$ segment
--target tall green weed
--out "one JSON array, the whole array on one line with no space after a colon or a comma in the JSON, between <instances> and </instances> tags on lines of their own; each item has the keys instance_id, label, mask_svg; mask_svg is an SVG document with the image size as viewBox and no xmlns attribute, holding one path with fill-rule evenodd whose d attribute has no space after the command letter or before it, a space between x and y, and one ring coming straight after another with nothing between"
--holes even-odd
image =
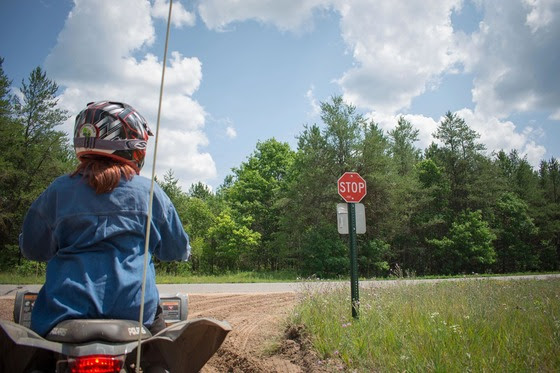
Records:
<instances>
[{"instance_id":1,"label":"tall green weed","mask_svg":"<svg viewBox=\"0 0 560 373\"><path fill-rule=\"evenodd\" d=\"M395 285L361 290L359 320L351 317L350 289L337 289L306 290L302 302L295 308L290 323L304 326L321 358L339 360L349 371L368 372L375 371L394 372L560 372L560 278L546 280L482 280L450 281L412 285L408 281L398 282Z\"/></svg>"}]
</instances>

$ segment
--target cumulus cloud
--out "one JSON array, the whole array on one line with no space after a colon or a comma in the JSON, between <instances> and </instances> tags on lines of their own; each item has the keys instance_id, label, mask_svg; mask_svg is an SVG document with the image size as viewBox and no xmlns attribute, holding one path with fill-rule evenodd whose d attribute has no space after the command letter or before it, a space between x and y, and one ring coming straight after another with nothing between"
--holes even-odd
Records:
<instances>
[{"instance_id":1,"label":"cumulus cloud","mask_svg":"<svg viewBox=\"0 0 560 373\"><path fill-rule=\"evenodd\" d=\"M201 18L210 29L225 29L230 24L251 19L274 25L282 30L296 31L311 28L314 12L331 9L339 13L342 36L354 57L355 67L344 73L338 81L347 100L358 106L387 113L393 113L397 110L409 106L412 99L434 86L442 74L456 70L459 56L454 47L453 29L450 20L451 11L460 6L462 0L396 0L391 2L371 0L290 0L280 2L272 0L202 0L198 7Z\"/></svg>"},{"instance_id":2,"label":"cumulus cloud","mask_svg":"<svg viewBox=\"0 0 560 373\"><path fill-rule=\"evenodd\" d=\"M194 26L196 22L196 18L195 14L186 10L180 2L175 1L172 6L172 12L171 21L173 26L180 28L184 26ZM169 13L169 1L163 0L155 0L152 9L151 14L154 18L158 18L167 21Z\"/></svg>"},{"instance_id":3,"label":"cumulus cloud","mask_svg":"<svg viewBox=\"0 0 560 373\"><path fill-rule=\"evenodd\" d=\"M307 28L305 24L312 23L313 13L318 9L331 9L339 13L341 34L355 62L353 68L341 73L338 81L346 101L372 112L371 116L384 125L394 127L399 112L408 108L413 98L438 87L439 82L446 74L471 73L474 77L472 92L474 109L464 109L460 112L481 136L489 149L518 149L530 159L537 159L545 153L545 149L536 143L538 131L522 132L508 118L512 113L534 110L550 110L549 119L560 119L560 86L558 37L560 33L560 3L556 0L473 0L482 17L478 30L468 35L453 28L451 17L453 13L459 13L466 0L395 0L390 2L374 0L298 0L278 2L271 0L202 0L198 7L201 17L208 27L215 29L225 29L229 24L250 19L274 25L280 29L296 31ZM419 115L406 114L407 119L420 123L421 144L428 145L437 124L436 120ZM305 95L315 109L313 87Z\"/></svg>"},{"instance_id":4,"label":"cumulus cloud","mask_svg":"<svg viewBox=\"0 0 560 373\"><path fill-rule=\"evenodd\" d=\"M560 3L556 0L524 0L512 1L508 0L492 1L487 0L478 2L482 10L483 17L478 30L471 35L458 35L458 45L466 71L475 75L472 91L475 110L463 109L460 113L481 135L481 139L489 149L518 149L535 167L546 153L546 149L537 142L542 138L540 128L528 127L521 132L512 121L506 120L514 113L536 111L550 112L549 119L560 119L560 75L557 70L560 63L560 48L558 48L558 38L560 34Z\"/></svg>"},{"instance_id":5,"label":"cumulus cloud","mask_svg":"<svg viewBox=\"0 0 560 373\"><path fill-rule=\"evenodd\" d=\"M101 76L103 81L118 78L118 74L123 71L118 66L121 59L128 56L133 52L152 45L155 39L155 33L149 11L150 7L147 1L141 2L130 0L119 1L116 5L112 0L101 0L97 2L86 0L75 0L75 6L69 14L63 29L58 36L57 43L45 62L51 75L55 75L59 82L71 81L78 78L83 82L92 82L99 81ZM126 15L126 22L123 22L123 14Z\"/></svg>"},{"instance_id":6,"label":"cumulus cloud","mask_svg":"<svg viewBox=\"0 0 560 373\"><path fill-rule=\"evenodd\" d=\"M540 134L537 126L525 132L508 119L512 113L536 110L545 111L550 119L560 120L560 86L558 37L560 33L560 3L556 0L474 0L482 16L478 29L469 35L453 28L452 15L460 12L466 0L324 0L198 0L196 11L209 30L225 31L234 23L250 20L272 25L283 31L312 32L314 15L327 9L339 15L341 36L354 60L353 67L340 73L336 81L347 101L366 111L387 130L394 127L401 112L406 112L414 98L438 87L440 80L449 74L467 73L473 75L472 98L475 107L458 111L481 136L488 149L517 149L532 162L537 162L546 152L538 143ZM162 62L150 49L156 38L152 19L167 17L167 0L142 1L132 0L74 0L75 5L46 64L49 73L64 89L60 102L72 112L78 112L87 101L109 98L130 102L155 125ZM199 150L208 144L203 131L208 115L192 97L202 82L202 63L195 57L185 57L180 52L170 51L162 113L162 125L174 141L166 143L158 169L174 168L176 176L189 182L211 177L217 173L211 155ZM420 130L419 146L424 147L430 144L439 120L408 112L404 116ZM178 27L194 25L197 17L175 1L173 24ZM315 113L318 107L313 85L304 95ZM223 126L227 137L234 138L238 134L232 125Z\"/></svg>"},{"instance_id":7,"label":"cumulus cloud","mask_svg":"<svg viewBox=\"0 0 560 373\"><path fill-rule=\"evenodd\" d=\"M523 156L526 156L528 161L534 166L537 166L544 157L546 150L544 146L537 144L538 139L543 135L539 129L528 126L521 132L513 122L506 120L501 120L493 116L487 116L483 113L479 111L468 109L462 109L456 113L465 120L468 125L480 135L480 142L486 145L488 153L501 150L508 152L515 149Z\"/></svg>"},{"instance_id":8,"label":"cumulus cloud","mask_svg":"<svg viewBox=\"0 0 560 373\"><path fill-rule=\"evenodd\" d=\"M535 110L544 110L552 112L560 110L560 75L557 70L560 63L560 48L558 48L558 39L560 35L560 5L559 1L539 0L520 0L482 1L484 18L478 31L461 45L467 57L464 61L466 68L476 76L472 93L477 109L485 115L491 115L501 118L507 118L511 113Z\"/></svg>"},{"instance_id":9,"label":"cumulus cloud","mask_svg":"<svg viewBox=\"0 0 560 373\"><path fill-rule=\"evenodd\" d=\"M180 175L197 175L198 179L194 180L186 185L185 180L181 183L186 191L194 181L211 179L216 176L215 165L214 161L209 153L199 151L199 146L208 144L208 140L205 134L201 131L194 130L192 131L177 129L172 129L162 128L160 134L158 147L157 168L162 171L161 174L166 170L172 169L176 177Z\"/></svg>"},{"instance_id":10,"label":"cumulus cloud","mask_svg":"<svg viewBox=\"0 0 560 373\"><path fill-rule=\"evenodd\" d=\"M55 46L46 61L46 67L50 74L64 90L60 97L60 104L72 113L80 112L87 102L107 99L128 102L146 117L155 132L162 67L162 61L148 50L155 40L155 34L152 17L164 3L156 0L152 9L148 1L122 0L115 2L111 0L75 0L75 5L68 17ZM186 57L175 51L170 51L170 57L167 65L165 85L161 114L157 167L156 173L161 175L168 169L173 169L182 186L188 188L192 182L204 181L216 176L216 167L211 155L200 150L209 144L203 132L206 114L202 106L190 97L199 88L202 77L201 62L195 57ZM151 172L152 157L149 152L143 174ZM72 132L73 125L71 118L63 127L68 133ZM153 152L153 138L148 149ZM182 15L180 5L176 10Z\"/></svg>"},{"instance_id":11,"label":"cumulus cloud","mask_svg":"<svg viewBox=\"0 0 560 373\"><path fill-rule=\"evenodd\" d=\"M356 66L345 72L339 80L346 99L358 106L384 113L394 113L398 110L409 106L413 98L421 94L434 85L441 75L455 70L459 55L455 53L453 29L450 20L451 11L460 5L460 0L448 0L414 1L402 0L390 1L354 0L340 3L342 37L352 50Z\"/></svg>"},{"instance_id":12,"label":"cumulus cloud","mask_svg":"<svg viewBox=\"0 0 560 373\"><path fill-rule=\"evenodd\" d=\"M269 23L274 25L284 31L295 31L312 27L312 16L315 9L328 7L331 1L317 0L284 0L280 1L274 0L201 0L198 7L198 11L202 19L207 26L212 29L221 31L226 30L231 23L249 20L255 20L262 23Z\"/></svg>"}]
</instances>

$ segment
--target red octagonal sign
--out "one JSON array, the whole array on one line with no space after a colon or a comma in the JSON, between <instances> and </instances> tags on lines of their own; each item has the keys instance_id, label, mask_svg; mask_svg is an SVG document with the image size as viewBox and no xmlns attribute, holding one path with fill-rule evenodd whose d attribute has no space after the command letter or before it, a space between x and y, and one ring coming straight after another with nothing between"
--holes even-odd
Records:
<instances>
[{"instance_id":1,"label":"red octagonal sign","mask_svg":"<svg viewBox=\"0 0 560 373\"><path fill-rule=\"evenodd\" d=\"M360 202L367 193L366 186L366 182L358 173L354 172L345 172L338 180L337 184L338 186L338 193L346 202L351 203L356 203Z\"/></svg>"}]
</instances>

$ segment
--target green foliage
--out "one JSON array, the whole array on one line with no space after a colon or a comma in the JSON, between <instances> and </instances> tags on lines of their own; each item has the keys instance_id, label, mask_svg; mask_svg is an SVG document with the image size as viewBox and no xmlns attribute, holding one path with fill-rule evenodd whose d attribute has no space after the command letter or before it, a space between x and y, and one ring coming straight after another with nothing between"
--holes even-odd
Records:
<instances>
[{"instance_id":1,"label":"green foliage","mask_svg":"<svg viewBox=\"0 0 560 373\"><path fill-rule=\"evenodd\" d=\"M198 198L202 200L206 200L212 197L212 193L208 186L202 183L203 182L199 182L190 186L188 193L187 194L192 197Z\"/></svg>"},{"instance_id":2,"label":"green foliage","mask_svg":"<svg viewBox=\"0 0 560 373\"><path fill-rule=\"evenodd\" d=\"M12 107L10 101L10 87L12 82L8 78L5 73L3 69L3 65L4 59L0 57L0 118L4 118L9 117L12 111Z\"/></svg>"},{"instance_id":3,"label":"green foliage","mask_svg":"<svg viewBox=\"0 0 560 373\"><path fill-rule=\"evenodd\" d=\"M442 166L449 181L450 190L449 205L455 213L459 213L463 210L470 207L468 202L469 192L469 187L480 173L476 173L477 163L481 158L479 156L481 151L484 150L484 146L476 141L481 136L473 130L469 128L465 121L456 114L447 112L433 136L442 143L441 147L432 147L430 158L433 158L438 164Z\"/></svg>"},{"instance_id":4,"label":"green foliage","mask_svg":"<svg viewBox=\"0 0 560 373\"><path fill-rule=\"evenodd\" d=\"M19 245L5 245L1 256L0 257L0 272L9 272L16 276L30 276L39 277L45 275L46 267L46 263L40 262L36 262L28 260L19 256Z\"/></svg>"},{"instance_id":5,"label":"green foliage","mask_svg":"<svg viewBox=\"0 0 560 373\"><path fill-rule=\"evenodd\" d=\"M501 273L535 270L539 268L537 246L537 229L528 213L528 208L527 204L513 193L507 192L498 200L495 211L495 231L497 238L495 244L497 255L497 260L496 265Z\"/></svg>"},{"instance_id":6,"label":"green foliage","mask_svg":"<svg viewBox=\"0 0 560 373\"><path fill-rule=\"evenodd\" d=\"M302 261L300 269L303 276L308 277L313 275L320 278L330 278L347 275L349 272L349 262L348 247L328 225L320 225L316 227L311 227L304 233L302 248Z\"/></svg>"},{"instance_id":7,"label":"green foliage","mask_svg":"<svg viewBox=\"0 0 560 373\"><path fill-rule=\"evenodd\" d=\"M501 185L502 189L512 191L524 200L536 204L541 203L542 193L539 189L539 181L537 173L528 162L526 158L521 158L516 150L512 150L508 155L503 150L497 153L495 162L501 173L503 180ZM495 179L495 183L500 183L500 179Z\"/></svg>"},{"instance_id":8,"label":"green foliage","mask_svg":"<svg viewBox=\"0 0 560 373\"><path fill-rule=\"evenodd\" d=\"M541 257L541 261L543 268L552 269L560 268L560 165L557 159L551 158L550 160L541 162L539 173L539 182L543 197L542 202L538 201L532 209L532 214L535 219L535 223L539 229L539 235L543 248Z\"/></svg>"},{"instance_id":9,"label":"green foliage","mask_svg":"<svg viewBox=\"0 0 560 373\"><path fill-rule=\"evenodd\" d=\"M154 179L170 199L174 205L180 218L184 226L186 221L189 204L189 197L184 193L179 185L179 180L174 175L173 170L168 170L164 175L163 180ZM164 262L154 257L153 259L155 267L158 273L173 275L187 275L191 270L194 262ZM192 242L193 237L190 234L189 238Z\"/></svg>"},{"instance_id":10,"label":"green foliage","mask_svg":"<svg viewBox=\"0 0 560 373\"><path fill-rule=\"evenodd\" d=\"M361 246L358 255L358 265L363 275L367 277L386 277L390 268L389 261L391 258L391 246L387 243L378 239L372 239Z\"/></svg>"},{"instance_id":11,"label":"green foliage","mask_svg":"<svg viewBox=\"0 0 560 373\"><path fill-rule=\"evenodd\" d=\"M167 195L176 207L184 202L187 196L184 193L179 185L179 180L175 177L174 173L171 169L165 172L162 182L156 176L155 180L162 189Z\"/></svg>"},{"instance_id":12,"label":"green foliage","mask_svg":"<svg viewBox=\"0 0 560 373\"><path fill-rule=\"evenodd\" d=\"M251 263L250 259L259 245L261 237L260 233L252 231L249 227L251 223L251 218L245 218L237 222L227 210L216 217L215 224L210 228L208 233L210 241L210 245L204 253L206 260L211 265L211 273L215 267L219 270L251 270Z\"/></svg>"},{"instance_id":13,"label":"green foliage","mask_svg":"<svg viewBox=\"0 0 560 373\"><path fill-rule=\"evenodd\" d=\"M15 245L25 213L32 202L55 178L72 169L75 164L65 133L56 130L57 126L63 123L68 117L67 112L59 108L56 96L58 87L54 81L50 80L40 68L35 68L26 80L22 81L19 95L9 95L9 83L2 69L0 73L0 139L0 249L3 257L15 255L7 249L7 245Z\"/></svg>"},{"instance_id":14,"label":"green foliage","mask_svg":"<svg viewBox=\"0 0 560 373\"><path fill-rule=\"evenodd\" d=\"M251 219L250 229L260 235L260 243L251 254L250 259L252 268L258 269L262 268L277 269L280 259L280 251L276 250L277 244L275 240L275 234L279 228L279 221L281 215L279 201L286 186L287 181L294 159L294 153L287 143L281 143L273 139L257 143L255 152L238 168L233 169L234 175L230 186L223 190L225 198L231 209L233 215L239 220L243 217Z\"/></svg>"},{"instance_id":15,"label":"green foliage","mask_svg":"<svg viewBox=\"0 0 560 373\"><path fill-rule=\"evenodd\" d=\"M496 254L491 242L497 237L492 232L487 222L482 219L482 215L480 211L466 211L459 215L457 220L453 223L448 236L445 236L441 239L433 239L428 241L434 248L434 258L439 264L439 269L443 274L462 273L484 273L496 259Z\"/></svg>"},{"instance_id":16,"label":"green foliage","mask_svg":"<svg viewBox=\"0 0 560 373\"><path fill-rule=\"evenodd\" d=\"M405 175L411 173L415 165L420 160L420 150L414 147L414 143L418 140L419 130L414 128L412 124L401 116L398 120L396 128L388 132L390 147L390 153L394 162L396 163L397 171L400 175Z\"/></svg>"},{"instance_id":17,"label":"green foliage","mask_svg":"<svg viewBox=\"0 0 560 373\"><path fill-rule=\"evenodd\" d=\"M194 271L201 269L204 265L203 261L204 251L208 249L210 243L209 230L215 223L216 217L207 202L195 197L190 197L185 207L184 214L181 218L190 237L191 251L191 257L192 267Z\"/></svg>"},{"instance_id":18,"label":"green foliage","mask_svg":"<svg viewBox=\"0 0 560 373\"><path fill-rule=\"evenodd\" d=\"M560 163L556 158L552 158L548 161L542 161L540 167L539 171L544 192L548 200L555 203L560 203Z\"/></svg>"},{"instance_id":19,"label":"green foliage","mask_svg":"<svg viewBox=\"0 0 560 373\"><path fill-rule=\"evenodd\" d=\"M460 159L465 160L469 160L472 156L477 154L484 149L483 145L476 142L476 140L481 136L473 130L469 128L465 121L457 115L448 111L434 134L434 137L442 142L445 156L452 163Z\"/></svg>"}]
</instances>

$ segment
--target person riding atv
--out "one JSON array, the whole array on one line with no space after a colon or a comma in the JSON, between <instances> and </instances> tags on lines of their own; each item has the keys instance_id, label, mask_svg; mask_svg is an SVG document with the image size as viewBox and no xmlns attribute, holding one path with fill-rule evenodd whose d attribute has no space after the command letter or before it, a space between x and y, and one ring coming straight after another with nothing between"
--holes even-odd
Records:
<instances>
[{"instance_id":1,"label":"person riding atv","mask_svg":"<svg viewBox=\"0 0 560 373\"><path fill-rule=\"evenodd\" d=\"M39 293L32 312L31 329L44 337L57 323L67 319L115 319L138 320L140 315L144 256L151 187L151 180L138 175L144 163L148 139L152 134L145 119L131 106L122 102L101 101L88 104L76 117L74 131L74 149L80 162L74 172L57 178L32 204L25 218L19 240L21 252L29 260L48 261L45 282ZM146 277L143 323L154 334L166 327L161 312L152 255L164 261L189 260L190 252L189 238L172 203L164 191L154 184L148 255L149 266Z\"/></svg>"}]
</instances>

